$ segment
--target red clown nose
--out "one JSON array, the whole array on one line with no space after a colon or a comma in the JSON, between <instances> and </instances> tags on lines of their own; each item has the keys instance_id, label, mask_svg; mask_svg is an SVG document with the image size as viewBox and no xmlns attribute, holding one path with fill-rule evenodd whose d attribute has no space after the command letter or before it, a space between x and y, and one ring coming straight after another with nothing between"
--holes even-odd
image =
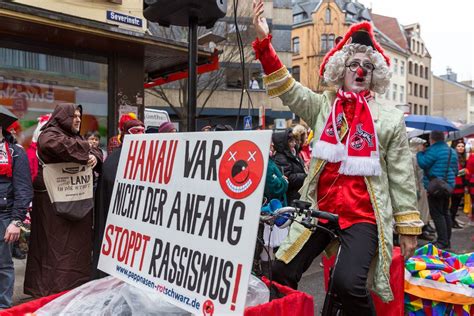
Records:
<instances>
[{"instance_id":1,"label":"red clown nose","mask_svg":"<svg viewBox=\"0 0 474 316\"><path fill-rule=\"evenodd\" d=\"M362 77L366 75L366 73L365 69L362 68L362 67L358 67L356 72L359 77Z\"/></svg>"}]
</instances>

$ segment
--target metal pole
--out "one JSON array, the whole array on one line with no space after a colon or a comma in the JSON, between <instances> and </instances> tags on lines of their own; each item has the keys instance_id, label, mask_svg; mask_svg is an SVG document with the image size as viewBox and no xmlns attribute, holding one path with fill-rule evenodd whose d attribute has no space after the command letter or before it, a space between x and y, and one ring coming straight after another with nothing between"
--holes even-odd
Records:
<instances>
[{"instance_id":1,"label":"metal pole","mask_svg":"<svg viewBox=\"0 0 474 316\"><path fill-rule=\"evenodd\" d=\"M187 118L188 132L196 130L196 109L197 87L197 75L196 71L197 51L197 27L198 21L197 17L189 16L189 50L188 60L189 64L188 91L188 99Z\"/></svg>"}]
</instances>

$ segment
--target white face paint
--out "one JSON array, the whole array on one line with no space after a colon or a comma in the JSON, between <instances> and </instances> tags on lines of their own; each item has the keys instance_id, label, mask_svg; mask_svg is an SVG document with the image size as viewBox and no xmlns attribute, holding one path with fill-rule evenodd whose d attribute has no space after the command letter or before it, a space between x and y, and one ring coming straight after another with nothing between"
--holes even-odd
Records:
<instances>
[{"instance_id":1,"label":"white face paint","mask_svg":"<svg viewBox=\"0 0 474 316\"><path fill-rule=\"evenodd\" d=\"M365 53L359 52L347 60L343 87L344 91L354 92L358 93L365 90L369 90L370 84L371 86L373 67L374 67L371 61Z\"/></svg>"}]
</instances>

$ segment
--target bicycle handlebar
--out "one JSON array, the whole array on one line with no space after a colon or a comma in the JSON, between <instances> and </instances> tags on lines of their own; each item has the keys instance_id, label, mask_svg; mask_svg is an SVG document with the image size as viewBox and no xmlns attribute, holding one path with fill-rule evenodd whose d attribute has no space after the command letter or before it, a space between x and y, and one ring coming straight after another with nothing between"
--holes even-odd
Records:
<instances>
[{"instance_id":1,"label":"bicycle handlebar","mask_svg":"<svg viewBox=\"0 0 474 316\"><path fill-rule=\"evenodd\" d=\"M300 222L300 223L307 228L313 226L308 219L310 217L316 218L325 219L334 224L338 224L338 215L330 213L323 211L312 209L302 209L295 207L283 207L266 216L266 218L271 218L276 219L275 222L279 227L285 227L289 225L290 220L294 220L294 215L305 214L307 219ZM281 224L277 223L278 219L282 219ZM287 215L293 215L293 218L292 218Z\"/></svg>"}]
</instances>

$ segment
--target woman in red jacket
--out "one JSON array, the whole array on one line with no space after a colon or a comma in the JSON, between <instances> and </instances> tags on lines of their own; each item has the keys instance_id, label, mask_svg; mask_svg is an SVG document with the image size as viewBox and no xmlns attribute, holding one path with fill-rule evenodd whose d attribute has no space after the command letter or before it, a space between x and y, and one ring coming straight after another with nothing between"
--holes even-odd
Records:
<instances>
[{"instance_id":1,"label":"woman in red jacket","mask_svg":"<svg viewBox=\"0 0 474 316\"><path fill-rule=\"evenodd\" d=\"M459 139L452 142L451 147L455 149L458 155L458 164L459 172L455 179L455 187L451 196L451 208L452 228L462 228L462 226L456 221L456 217L459 206L464 196L466 184L467 180L469 180L466 175L466 159L465 144L463 139Z\"/></svg>"}]
</instances>

